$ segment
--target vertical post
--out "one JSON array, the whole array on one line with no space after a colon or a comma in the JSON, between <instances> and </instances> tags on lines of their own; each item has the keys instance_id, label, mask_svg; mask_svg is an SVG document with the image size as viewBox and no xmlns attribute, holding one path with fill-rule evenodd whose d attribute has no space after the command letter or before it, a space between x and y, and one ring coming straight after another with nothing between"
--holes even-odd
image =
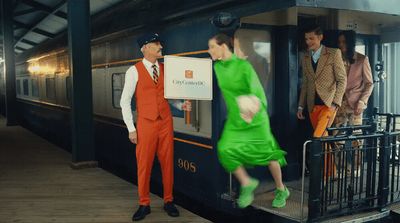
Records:
<instances>
[{"instance_id":1,"label":"vertical post","mask_svg":"<svg viewBox=\"0 0 400 223\"><path fill-rule=\"evenodd\" d=\"M391 130L391 128L392 124L396 125L394 124L396 123L392 123L392 120L393 114L391 113L388 114L386 114L386 127L385 125L386 132L390 132Z\"/></svg>"},{"instance_id":2,"label":"vertical post","mask_svg":"<svg viewBox=\"0 0 400 223\"><path fill-rule=\"evenodd\" d=\"M367 199L373 197L372 183L372 179L373 165L372 165L375 160L373 156L373 150L368 149L367 151L366 149L366 163L367 167L366 176L366 197ZM365 138L365 144L366 148L371 147L374 149L376 149L377 148L373 148L373 140L375 140L371 138L367 138L366 140ZM371 205L372 205L370 201L368 204Z\"/></svg>"},{"instance_id":3,"label":"vertical post","mask_svg":"<svg viewBox=\"0 0 400 223\"><path fill-rule=\"evenodd\" d=\"M379 107L381 110L381 112L387 112L386 110L385 97L386 79L384 73L385 73L384 68L383 70L378 72L379 84L378 101L379 99ZM383 44L381 43L380 42L377 46L377 57L380 64L384 67L384 61L385 63L383 56Z\"/></svg>"},{"instance_id":4,"label":"vertical post","mask_svg":"<svg viewBox=\"0 0 400 223\"><path fill-rule=\"evenodd\" d=\"M368 56L370 64L371 64L372 72L372 76L374 81L378 80L377 77L377 71L374 69L376 64L380 62L379 61L381 57L378 59L378 54L377 45L380 41L381 40L377 37L370 37L365 40L366 47L366 55ZM379 83L378 83L373 87L375 88L371 95L371 96L368 101L368 105L364 113L368 116L372 115L374 107L379 106Z\"/></svg>"},{"instance_id":5,"label":"vertical post","mask_svg":"<svg viewBox=\"0 0 400 223\"><path fill-rule=\"evenodd\" d=\"M366 196L368 203L369 206L373 206L375 205L374 201L376 200L372 199L375 195L375 186L376 176L375 178L376 170L376 157L378 146L378 137L370 137L365 139L365 148L373 148L371 149L367 149L366 152L366 163L367 167L366 176ZM378 115L379 109L378 107L374 107L371 112L370 121L371 127L367 130L367 134L371 135L372 134L376 134L376 133L378 129L378 120L379 116Z\"/></svg>"},{"instance_id":6,"label":"vertical post","mask_svg":"<svg viewBox=\"0 0 400 223\"><path fill-rule=\"evenodd\" d=\"M388 201L389 189L389 158L390 160L389 133L385 132L383 137L381 139L379 149L380 147L379 154L379 170L378 195L379 193L378 204L379 208L383 211L386 206Z\"/></svg>"},{"instance_id":7,"label":"vertical post","mask_svg":"<svg viewBox=\"0 0 400 223\"><path fill-rule=\"evenodd\" d=\"M374 107L372 113L370 117L370 122L371 126L368 130L367 128L367 133L370 134L376 133L378 130L378 126L379 118L378 113L379 109L378 107Z\"/></svg>"},{"instance_id":8,"label":"vertical post","mask_svg":"<svg viewBox=\"0 0 400 223\"><path fill-rule=\"evenodd\" d=\"M299 156L298 149L303 143L306 137L297 131L301 128L297 125L296 113L298 104L298 96L297 85L299 80L298 75L297 29L297 26L289 25L274 28L273 37L281 53L276 54L274 59L275 63L274 69L275 71L275 75L272 79L275 81L274 85L283 87L274 87L274 110L270 120L271 122L272 129L279 129L279 126L284 126L285 131L275 131L274 133L281 146L287 149L288 153L286 157L288 164L283 170L284 176L286 180L298 179L299 171L301 167Z\"/></svg>"},{"instance_id":9,"label":"vertical post","mask_svg":"<svg viewBox=\"0 0 400 223\"><path fill-rule=\"evenodd\" d=\"M0 115L4 116L4 117L6 116L5 105L5 86L4 79L5 81L4 72L4 66L3 62L5 62L4 61L0 62ZM3 49L2 47L2 51L0 55L3 57Z\"/></svg>"},{"instance_id":10,"label":"vertical post","mask_svg":"<svg viewBox=\"0 0 400 223\"><path fill-rule=\"evenodd\" d=\"M93 119L92 84L91 62L90 29L90 11L89 0L68 0L68 38L70 71L72 83L72 106L71 110L72 142L72 168L79 168L97 166L97 162L95 162L95 151L94 142Z\"/></svg>"},{"instance_id":11,"label":"vertical post","mask_svg":"<svg viewBox=\"0 0 400 223\"><path fill-rule=\"evenodd\" d=\"M17 113L16 102L16 87L15 64L15 60L13 26L13 1L5 0L1 0L2 19L3 35L3 46L4 48L3 53L4 63L5 89L5 112L7 119L6 123L8 127L17 124L17 118L16 111Z\"/></svg>"},{"instance_id":12,"label":"vertical post","mask_svg":"<svg viewBox=\"0 0 400 223\"><path fill-rule=\"evenodd\" d=\"M349 135L347 135L347 138L345 142L344 150L344 164L345 162L344 169L345 172L344 177L345 175L344 180L345 189L347 198L348 208L352 209L353 208L353 204L354 190L355 190L354 185L355 178L354 174L355 168L354 169L355 159L354 160L355 153L354 149L352 146L352 141L350 140L352 133L352 131L348 131ZM351 170L349 175L347 174L347 170L349 167L349 160L351 164L350 169ZM350 181L349 185L347 182L347 178L350 177Z\"/></svg>"},{"instance_id":13,"label":"vertical post","mask_svg":"<svg viewBox=\"0 0 400 223\"><path fill-rule=\"evenodd\" d=\"M321 186L322 178L321 170L323 169L323 165L321 165L321 153L323 144L320 140L314 139L311 146L310 157L310 177L309 194L308 209L309 207L308 216L308 220L312 221L321 215Z\"/></svg>"}]
</instances>

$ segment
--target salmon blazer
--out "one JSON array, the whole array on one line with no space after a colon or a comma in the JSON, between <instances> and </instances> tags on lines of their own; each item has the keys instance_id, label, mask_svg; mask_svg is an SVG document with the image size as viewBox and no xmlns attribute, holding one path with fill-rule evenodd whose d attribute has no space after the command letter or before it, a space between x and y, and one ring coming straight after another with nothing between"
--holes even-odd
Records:
<instances>
[{"instance_id":1,"label":"salmon blazer","mask_svg":"<svg viewBox=\"0 0 400 223\"><path fill-rule=\"evenodd\" d=\"M351 64L349 72L347 76L347 85L345 95L349 105L353 109L355 109L359 101L363 102L365 107L368 102L368 100L373 90L373 82L371 69L368 57L358 53L355 54L355 60L354 64Z\"/></svg>"},{"instance_id":2,"label":"salmon blazer","mask_svg":"<svg viewBox=\"0 0 400 223\"><path fill-rule=\"evenodd\" d=\"M313 69L311 59L312 59L310 54L305 55L302 63L303 69L303 77L301 91L298 105L304 108L306 104L310 113L314 107L315 95L317 93L326 106L330 107L333 103L341 107L341 105L346 86L347 77L341 54L339 49L330 48L323 46L320 58L319 57L316 73Z\"/></svg>"}]
</instances>

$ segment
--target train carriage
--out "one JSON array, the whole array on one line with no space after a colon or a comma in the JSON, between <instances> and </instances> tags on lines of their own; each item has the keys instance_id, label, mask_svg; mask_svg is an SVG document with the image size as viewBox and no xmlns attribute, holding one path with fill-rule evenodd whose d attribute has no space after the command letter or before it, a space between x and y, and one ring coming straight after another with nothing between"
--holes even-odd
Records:
<instances>
[{"instance_id":1,"label":"train carriage","mask_svg":"<svg viewBox=\"0 0 400 223\"><path fill-rule=\"evenodd\" d=\"M240 44L235 44L235 52L248 60L255 67L268 99L272 130L282 148L287 151L288 166L283 169L284 178L294 190L300 191L296 183L301 177L301 156L303 143L310 137L311 127L304 122L299 122L296 117L297 106L301 77L301 60L305 53L302 29L309 24L318 23L325 31L324 45L337 48L336 42L339 31L351 29L357 32L357 51L368 56L372 67L383 63L387 72L387 79L374 70L375 89L368 106L366 116L372 115L372 107L379 106L389 112L400 113L400 108L393 95L399 94L400 75L395 56L399 54L400 30L400 11L395 0L375 1L342 0L338 1L306 0L265 1L177 1L135 1L112 9L107 15L94 18L92 22L92 74L96 159L101 167L136 184L135 148L127 138L127 130L123 122L119 103L124 83L125 71L142 57L136 42L137 37L150 28L159 32L163 40L163 54L204 58L209 57L207 53L207 40L222 29L211 22L217 16L224 16L241 26L233 33ZM217 144L226 114L224 101L213 77L213 101L193 101L190 124L185 123L186 114L178 110L173 110L175 153L175 179L174 186L177 196L208 208L235 216L243 216L247 213L236 208L235 197L238 191L238 183L220 166L217 155ZM71 152L70 114L72 85L69 67L66 35L62 35L27 53L17 56L17 78L18 118L22 125ZM270 176L266 177L267 168L260 167L249 170L251 174L263 181L259 194L273 189ZM300 210L272 211L257 202L256 207L268 212L274 219L300 221L293 212ZM161 170L156 160L152 173L152 192L161 193ZM152 14L157 14L153 21L143 20ZM294 208L300 207L300 201L293 201ZM135 100L131 106L135 112ZM0 92L2 97L4 101L4 92Z\"/></svg>"}]
</instances>

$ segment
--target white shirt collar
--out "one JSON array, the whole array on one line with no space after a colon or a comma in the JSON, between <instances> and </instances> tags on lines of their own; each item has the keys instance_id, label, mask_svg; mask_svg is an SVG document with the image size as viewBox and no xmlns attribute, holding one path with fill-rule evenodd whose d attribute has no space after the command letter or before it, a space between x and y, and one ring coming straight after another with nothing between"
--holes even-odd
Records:
<instances>
[{"instance_id":1,"label":"white shirt collar","mask_svg":"<svg viewBox=\"0 0 400 223\"><path fill-rule=\"evenodd\" d=\"M322 52L323 45L321 44L320 48L314 52L315 51L311 51L312 58L315 63L318 61L321 55L321 50Z\"/></svg>"},{"instance_id":2,"label":"white shirt collar","mask_svg":"<svg viewBox=\"0 0 400 223\"><path fill-rule=\"evenodd\" d=\"M144 65L146 66L144 67L151 68L152 68L153 64L154 63L152 63L146 59L144 57L143 60L142 59ZM159 68L159 64L157 60L156 60L155 64L157 67L158 68Z\"/></svg>"}]
</instances>

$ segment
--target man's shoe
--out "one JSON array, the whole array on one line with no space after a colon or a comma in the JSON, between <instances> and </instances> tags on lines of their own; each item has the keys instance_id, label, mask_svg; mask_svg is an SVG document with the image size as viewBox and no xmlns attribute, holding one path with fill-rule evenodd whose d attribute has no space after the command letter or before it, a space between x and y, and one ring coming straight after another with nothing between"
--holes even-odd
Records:
<instances>
[{"instance_id":1,"label":"man's shoe","mask_svg":"<svg viewBox=\"0 0 400 223\"><path fill-rule=\"evenodd\" d=\"M285 187L283 191L282 191L278 189L275 190L275 197L272 203L272 207L277 208L281 208L286 206L286 200L289 198L290 194L290 193L286 186Z\"/></svg>"},{"instance_id":2,"label":"man's shoe","mask_svg":"<svg viewBox=\"0 0 400 223\"><path fill-rule=\"evenodd\" d=\"M254 195L253 193L259 184L259 181L256 179L251 179L249 185L245 186L241 186L240 190L240 194L238 199L237 201L239 208L245 208L250 205L253 201L254 199Z\"/></svg>"},{"instance_id":3,"label":"man's shoe","mask_svg":"<svg viewBox=\"0 0 400 223\"><path fill-rule=\"evenodd\" d=\"M173 217L177 217L179 216L179 212L178 210L173 203L174 202L168 202L164 204L164 210L166 211L169 216Z\"/></svg>"},{"instance_id":4,"label":"man's shoe","mask_svg":"<svg viewBox=\"0 0 400 223\"><path fill-rule=\"evenodd\" d=\"M149 205L145 206L144 205L140 205L138 209L135 213L132 218L133 221L138 221L144 219L146 216L147 215L151 213L151 210Z\"/></svg>"}]
</instances>

